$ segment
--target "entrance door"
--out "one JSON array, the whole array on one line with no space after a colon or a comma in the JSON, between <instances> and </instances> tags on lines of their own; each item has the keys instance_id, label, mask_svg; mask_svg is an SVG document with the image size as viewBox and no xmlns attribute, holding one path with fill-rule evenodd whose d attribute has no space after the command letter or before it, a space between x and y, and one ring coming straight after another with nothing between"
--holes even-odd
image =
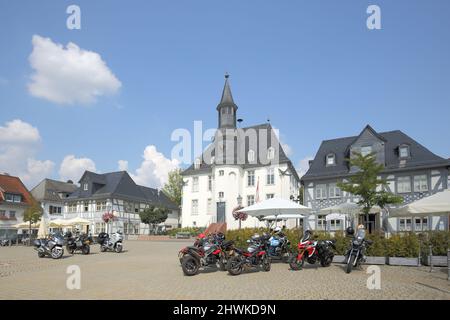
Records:
<instances>
[{"instance_id":1,"label":"entrance door","mask_svg":"<svg viewBox=\"0 0 450 320\"><path fill-rule=\"evenodd\" d=\"M225 202L217 202L217 223L225 223Z\"/></svg>"},{"instance_id":2,"label":"entrance door","mask_svg":"<svg viewBox=\"0 0 450 320\"><path fill-rule=\"evenodd\" d=\"M378 228L377 220L378 214L370 214L368 215L368 219L367 221L367 216L364 214L360 216L360 223L364 225L368 233L372 233L376 231Z\"/></svg>"}]
</instances>

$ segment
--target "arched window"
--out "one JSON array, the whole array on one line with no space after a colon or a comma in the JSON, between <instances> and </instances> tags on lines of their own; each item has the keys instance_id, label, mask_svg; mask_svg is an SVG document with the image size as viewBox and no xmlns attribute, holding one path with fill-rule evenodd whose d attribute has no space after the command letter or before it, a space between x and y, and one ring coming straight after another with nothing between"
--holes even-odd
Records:
<instances>
[{"instance_id":1,"label":"arched window","mask_svg":"<svg viewBox=\"0 0 450 320\"><path fill-rule=\"evenodd\" d=\"M327 166L331 166L336 164L336 157L334 153L331 153L326 156L326 164Z\"/></svg>"},{"instance_id":2,"label":"arched window","mask_svg":"<svg viewBox=\"0 0 450 320\"><path fill-rule=\"evenodd\" d=\"M249 150L248 152L247 159L248 157L248 162L254 162L255 160L255 152L253 150Z\"/></svg>"}]
</instances>

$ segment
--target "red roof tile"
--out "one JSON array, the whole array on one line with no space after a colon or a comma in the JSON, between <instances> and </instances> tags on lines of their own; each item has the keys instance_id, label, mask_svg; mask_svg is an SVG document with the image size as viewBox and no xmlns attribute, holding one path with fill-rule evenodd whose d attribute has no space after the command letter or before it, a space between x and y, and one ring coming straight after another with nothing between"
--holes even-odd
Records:
<instances>
[{"instance_id":1,"label":"red roof tile","mask_svg":"<svg viewBox=\"0 0 450 320\"><path fill-rule=\"evenodd\" d=\"M5 201L4 193L9 193L18 194L22 195L22 204L31 205L34 200L32 196L20 179L20 178L12 176L0 174L0 203Z\"/></svg>"}]
</instances>

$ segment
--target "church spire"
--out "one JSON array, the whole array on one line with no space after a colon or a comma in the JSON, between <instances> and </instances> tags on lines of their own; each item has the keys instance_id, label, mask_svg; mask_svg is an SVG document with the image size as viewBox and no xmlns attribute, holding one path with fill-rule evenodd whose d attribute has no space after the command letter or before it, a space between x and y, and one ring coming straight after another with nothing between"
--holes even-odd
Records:
<instances>
[{"instance_id":1,"label":"church spire","mask_svg":"<svg viewBox=\"0 0 450 320\"><path fill-rule=\"evenodd\" d=\"M221 100L220 104L234 104L233 98L232 95L231 90L228 79L229 79L229 75L227 72L225 75L225 82Z\"/></svg>"},{"instance_id":2,"label":"church spire","mask_svg":"<svg viewBox=\"0 0 450 320\"><path fill-rule=\"evenodd\" d=\"M236 112L238 108L233 99L229 82L229 75L227 72L225 75L225 82L220 103L218 104L217 109L219 117L219 128L236 128Z\"/></svg>"}]
</instances>

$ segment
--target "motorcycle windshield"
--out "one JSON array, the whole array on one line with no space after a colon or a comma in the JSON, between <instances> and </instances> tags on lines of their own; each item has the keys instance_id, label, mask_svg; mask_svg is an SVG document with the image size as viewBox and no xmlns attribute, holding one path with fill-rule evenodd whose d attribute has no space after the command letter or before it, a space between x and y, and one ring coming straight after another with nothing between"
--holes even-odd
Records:
<instances>
[{"instance_id":1,"label":"motorcycle windshield","mask_svg":"<svg viewBox=\"0 0 450 320\"><path fill-rule=\"evenodd\" d=\"M358 240L360 242L364 240L366 233L364 229L359 229L356 235L356 240Z\"/></svg>"}]
</instances>

